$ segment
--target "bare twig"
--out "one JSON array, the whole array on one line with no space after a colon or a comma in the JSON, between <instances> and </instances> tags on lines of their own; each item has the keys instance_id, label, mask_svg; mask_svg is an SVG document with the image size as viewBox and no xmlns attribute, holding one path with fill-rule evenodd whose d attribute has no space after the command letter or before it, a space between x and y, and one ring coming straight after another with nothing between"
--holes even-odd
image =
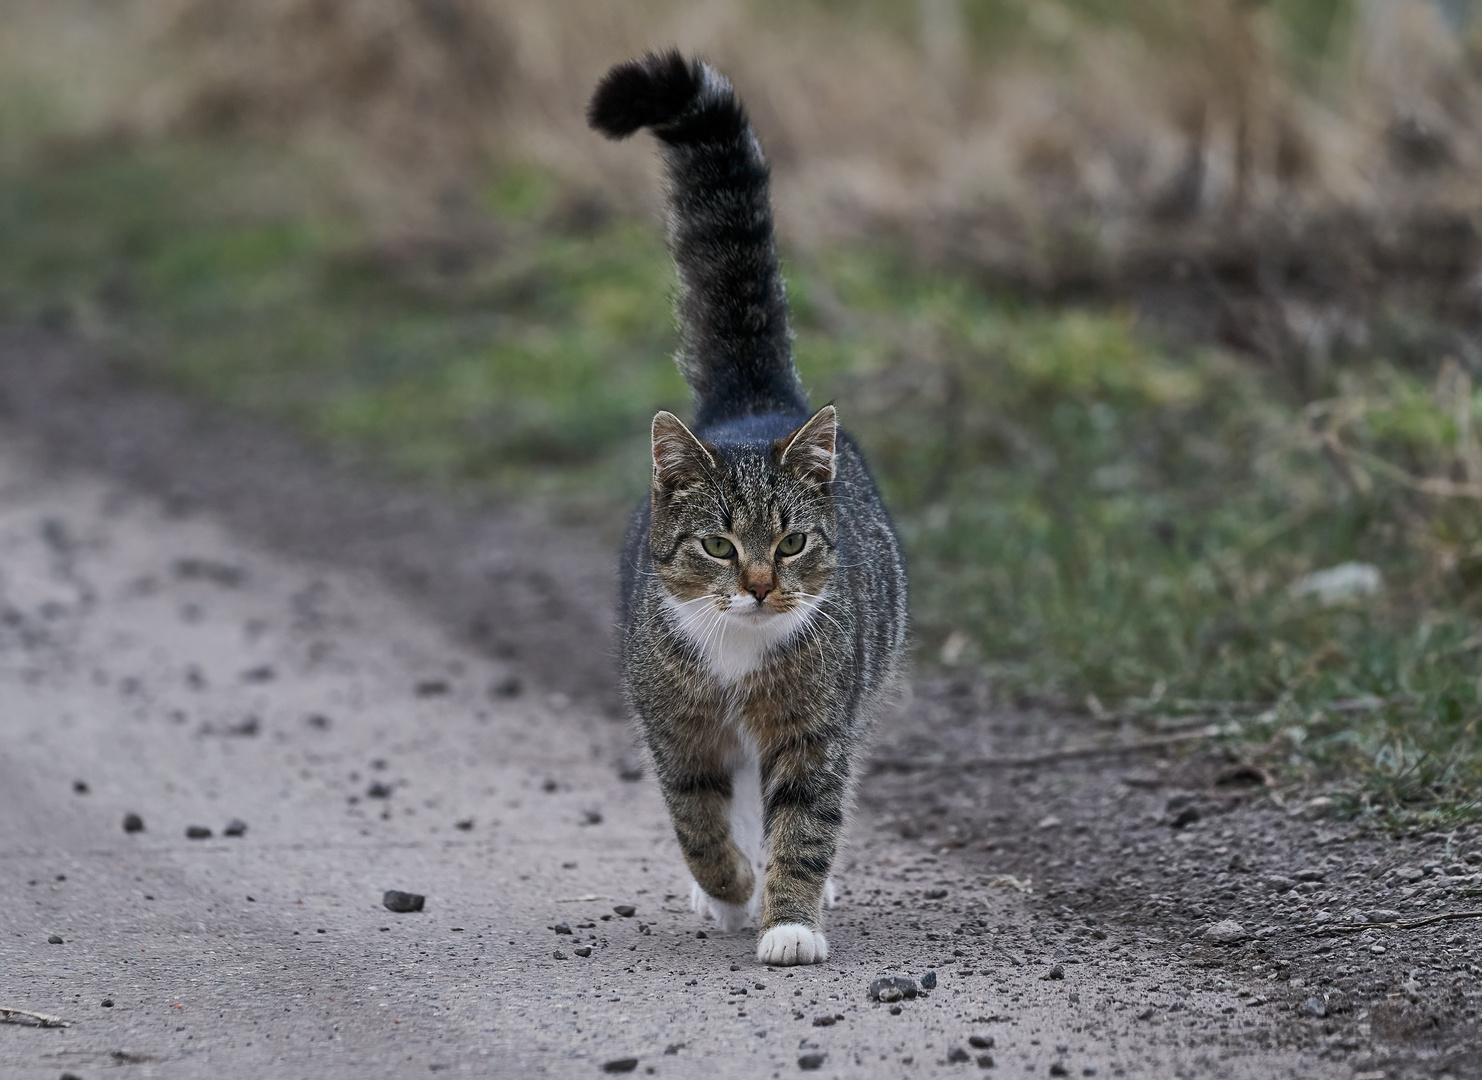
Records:
<instances>
[{"instance_id":1,"label":"bare twig","mask_svg":"<svg viewBox=\"0 0 1482 1080\"><path fill-rule=\"evenodd\" d=\"M0 1020L8 1021L17 1019L34 1021L35 1025L39 1027L70 1027L73 1022L57 1016L16 1008L0 1006Z\"/></svg>"},{"instance_id":2,"label":"bare twig","mask_svg":"<svg viewBox=\"0 0 1482 1080\"><path fill-rule=\"evenodd\" d=\"M1482 918L1482 910L1446 912L1417 919L1375 923L1341 924L1319 927L1308 932L1305 936L1318 937L1360 932L1371 929L1388 929L1411 930L1443 922L1474 918Z\"/></svg>"},{"instance_id":3,"label":"bare twig","mask_svg":"<svg viewBox=\"0 0 1482 1080\"><path fill-rule=\"evenodd\" d=\"M1029 767L1058 763L1062 761L1148 752L1187 742L1207 740L1218 737L1224 730L1218 725L1208 725L1197 730L1129 743L1076 747L1036 755L967 759L937 762L890 758L877 758L871 764L870 773L937 771L977 771L1002 768Z\"/></svg>"}]
</instances>

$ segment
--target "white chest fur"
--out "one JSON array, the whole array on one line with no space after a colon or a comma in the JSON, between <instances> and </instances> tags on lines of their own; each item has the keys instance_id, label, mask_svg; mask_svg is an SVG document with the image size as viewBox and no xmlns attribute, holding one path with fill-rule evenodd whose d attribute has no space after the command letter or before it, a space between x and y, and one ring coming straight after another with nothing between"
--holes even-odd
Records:
<instances>
[{"instance_id":1,"label":"white chest fur","mask_svg":"<svg viewBox=\"0 0 1482 1080\"><path fill-rule=\"evenodd\" d=\"M806 627L813 617L816 601L806 599L789 612L761 618L749 614L756 602L749 596L735 596L724 611L713 601L681 603L668 596L664 601L674 616L679 630L695 649L714 677L726 684L735 683L759 668L769 652L787 641Z\"/></svg>"}]
</instances>

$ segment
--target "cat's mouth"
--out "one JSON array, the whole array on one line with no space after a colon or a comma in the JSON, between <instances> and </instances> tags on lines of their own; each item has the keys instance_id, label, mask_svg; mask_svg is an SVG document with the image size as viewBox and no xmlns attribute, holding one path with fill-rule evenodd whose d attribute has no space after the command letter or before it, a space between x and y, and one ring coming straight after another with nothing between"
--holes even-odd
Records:
<instances>
[{"instance_id":1,"label":"cat's mouth","mask_svg":"<svg viewBox=\"0 0 1482 1080\"><path fill-rule=\"evenodd\" d=\"M759 601L752 596L743 594L732 595L726 610L728 615L754 620L763 620L783 613L785 609L779 602L768 600Z\"/></svg>"}]
</instances>

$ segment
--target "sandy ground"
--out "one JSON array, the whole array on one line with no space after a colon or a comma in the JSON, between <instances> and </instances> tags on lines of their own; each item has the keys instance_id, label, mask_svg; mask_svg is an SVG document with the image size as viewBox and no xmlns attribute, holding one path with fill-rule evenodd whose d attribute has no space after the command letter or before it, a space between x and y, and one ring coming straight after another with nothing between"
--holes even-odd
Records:
<instances>
[{"instance_id":1,"label":"sandy ground","mask_svg":"<svg viewBox=\"0 0 1482 1080\"><path fill-rule=\"evenodd\" d=\"M1315 961L1287 931L1223 946L1195 942L1227 886L1160 910L1167 886L1106 872L1094 853L1126 852L1118 865L1179 868L1206 850L1223 866L1240 838L1196 822L1174 831L1159 817L1169 788L1201 762L1161 761L1167 779L1130 783L1125 758L1103 767L1075 758L1001 772L952 767L988 754L1011 760L1085 737L1070 720L985 709L972 682L925 683L888 719L837 876L842 903L828 918L833 957L819 968L770 970L755 963L753 937L708 935L684 902L688 884L657 797L616 714L604 628L610 617L606 542L519 508L458 511L347 476L267 434L68 368L68 350L26 335L0 340L0 789L0 1005L66 1017L64 1029L0 1022L0 1076L180 1076L601 1075L605 1064L636 1058L636 1075L755 1077L800 1074L806 1056L824 1054L817 1076L1058 1075L1218 1077L1468 1075L1476 991L1467 942L1434 945L1466 983L1422 977L1374 992L1405 1014L1435 984L1453 995L1434 1025L1374 1031L1369 1010L1292 967ZM1219 807L1208 777L1190 799L1257 838L1291 816L1254 797ZM866 994L873 977L935 971L938 988L892 1010ZM426 894L424 912L394 915L380 903L387 888ZM1381 862L1419 857L1380 846L1369 880L1382 887ZM1333 1015L1303 1014L1315 987Z\"/></svg>"}]
</instances>

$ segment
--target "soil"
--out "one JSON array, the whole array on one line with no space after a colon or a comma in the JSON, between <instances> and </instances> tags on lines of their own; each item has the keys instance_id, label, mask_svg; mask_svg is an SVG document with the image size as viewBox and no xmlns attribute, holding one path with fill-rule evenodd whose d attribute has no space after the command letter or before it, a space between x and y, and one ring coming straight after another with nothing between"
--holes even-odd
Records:
<instances>
[{"instance_id":1,"label":"soil","mask_svg":"<svg viewBox=\"0 0 1482 1080\"><path fill-rule=\"evenodd\" d=\"M837 875L842 902L827 918L833 957L819 968L761 968L750 933L726 938L688 912L682 863L623 717L610 658L612 540L621 522L563 522L539 505L469 505L370 479L266 426L132 385L77 344L21 329L0 335L0 994L0 1007L65 1017L67 1028L0 1021L0 1072L9 1077L437 1074L593 1076L608 1070L672 1076L932 1076L992 1070L1011 1075L1338 1077L1482 1076L1482 919L1419 920L1482 909L1482 831L1386 837L1328 817L1323 806L1280 804L1259 775L1197 739L1154 746L1087 716L995 706L982 679L924 669L882 727ZM870 998L875 978L933 974L936 987L893 1003ZM421 912L390 911L389 891L425 896Z\"/></svg>"}]
</instances>

